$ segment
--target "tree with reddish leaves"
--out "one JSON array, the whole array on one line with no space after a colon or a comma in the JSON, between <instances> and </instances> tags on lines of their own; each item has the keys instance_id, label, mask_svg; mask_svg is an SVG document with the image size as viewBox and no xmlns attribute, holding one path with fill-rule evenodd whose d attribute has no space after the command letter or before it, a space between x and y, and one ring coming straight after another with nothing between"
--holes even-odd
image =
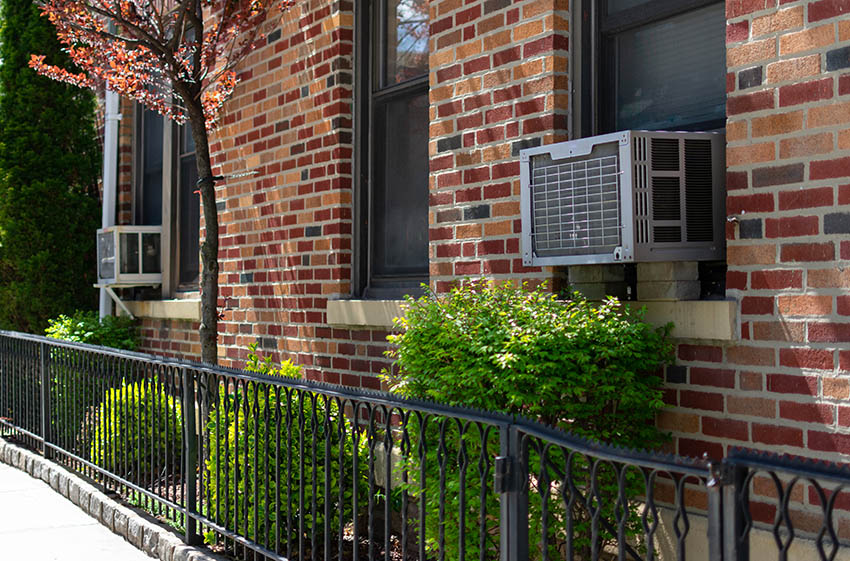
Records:
<instances>
[{"instance_id":1,"label":"tree with reddish leaves","mask_svg":"<svg viewBox=\"0 0 850 561\"><path fill-rule=\"evenodd\" d=\"M181 124L189 122L196 149L196 161L205 227L205 237L200 249L202 269L200 285L202 305L200 336L203 362L217 363L217 322L219 228L215 197L215 181L210 158L209 133L214 130L223 105L232 93L237 83L236 67L261 40L261 25L292 5L295 0L43 0L42 12L53 24L71 59L83 72L74 73L50 64L43 55L33 54L29 65L42 75L82 87L95 88L105 83L113 90Z\"/></svg>"}]
</instances>

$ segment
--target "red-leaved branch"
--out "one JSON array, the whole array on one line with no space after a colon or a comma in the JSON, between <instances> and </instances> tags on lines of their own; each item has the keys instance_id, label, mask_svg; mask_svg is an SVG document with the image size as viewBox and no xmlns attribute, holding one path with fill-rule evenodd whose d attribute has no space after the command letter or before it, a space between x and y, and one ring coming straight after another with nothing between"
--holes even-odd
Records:
<instances>
[{"instance_id":1,"label":"red-leaved branch","mask_svg":"<svg viewBox=\"0 0 850 561\"><path fill-rule=\"evenodd\" d=\"M58 38L66 47L71 59L82 72L74 73L49 64L42 55L33 54L29 63L38 73L76 86L93 88L105 82L112 89L180 123L187 119L185 94L201 100L207 130L213 129L223 104L232 93L237 83L235 67L255 46L261 37L261 25L281 10L290 7L294 0L44 0L41 4L42 12L56 27Z\"/></svg>"}]
</instances>

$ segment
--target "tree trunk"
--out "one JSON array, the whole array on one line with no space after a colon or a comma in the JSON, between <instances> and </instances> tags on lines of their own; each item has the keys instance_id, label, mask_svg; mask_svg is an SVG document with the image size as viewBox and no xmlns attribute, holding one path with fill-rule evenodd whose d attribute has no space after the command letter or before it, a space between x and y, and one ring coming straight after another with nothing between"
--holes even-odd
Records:
<instances>
[{"instance_id":1,"label":"tree trunk","mask_svg":"<svg viewBox=\"0 0 850 561\"><path fill-rule=\"evenodd\" d=\"M217 331L218 313L217 309L219 264L218 260L219 238L218 217L215 196L215 181L212 174L209 140L205 124L205 117L200 100L189 93L180 92L186 106L196 151L196 165L199 179L198 188L200 192L205 224L205 238L200 246L201 268L200 290L201 296L201 322L199 330L202 362L209 364L217 364Z\"/></svg>"}]
</instances>

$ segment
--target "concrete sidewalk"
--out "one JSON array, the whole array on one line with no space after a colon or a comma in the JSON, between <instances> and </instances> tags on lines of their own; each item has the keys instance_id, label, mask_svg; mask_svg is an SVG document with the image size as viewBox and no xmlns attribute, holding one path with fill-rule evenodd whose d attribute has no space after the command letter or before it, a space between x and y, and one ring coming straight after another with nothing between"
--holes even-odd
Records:
<instances>
[{"instance_id":1,"label":"concrete sidewalk","mask_svg":"<svg viewBox=\"0 0 850 561\"><path fill-rule=\"evenodd\" d=\"M150 561L151 558L111 531L54 490L43 481L13 467L0 463L0 559L6 560L57 561Z\"/></svg>"}]
</instances>

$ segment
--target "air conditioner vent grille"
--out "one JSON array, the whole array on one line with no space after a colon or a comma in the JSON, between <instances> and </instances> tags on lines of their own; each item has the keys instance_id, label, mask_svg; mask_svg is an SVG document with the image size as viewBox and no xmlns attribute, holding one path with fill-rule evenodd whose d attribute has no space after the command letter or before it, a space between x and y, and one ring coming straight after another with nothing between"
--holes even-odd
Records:
<instances>
[{"instance_id":1,"label":"air conditioner vent grille","mask_svg":"<svg viewBox=\"0 0 850 561\"><path fill-rule=\"evenodd\" d=\"M652 167L654 171L679 171L680 165L679 140L675 138L653 138L651 142L651 149Z\"/></svg>"},{"instance_id":2,"label":"air conditioner vent grille","mask_svg":"<svg viewBox=\"0 0 850 561\"><path fill-rule=\"evenodd\" d=\"M713 203L712 151L711 142L706 140L697 140L685 139L685 190L687 229L687 242L704 242L713 240L714 232L712 216Z\"/></svg>"},{"instance_id":3,"label":"air conditioner vent grille","mask_svg":"<svg viewBox=\"0 0 850 561\"><path fill-rule=\"evenodd\" d=\"M680 182L678 177L652 177L652 184L653 220L675 220L677 221L681 219L681 207Z\"/></svg>"},{"instance_id":4,"label":"air conditioner vent grille","mask_svg":"<svg viewBox=\"0 0 850 561\"><path fill-rule=\"evenodd\" d=\"M531 192L533 221L532 242L537 255L581 255L612 252L621 242L619 176L619 159L617 155L608 155L600 157L577 160L540 161L533 166Z\"/></svg>"},{"instance_id":5,"label":"air conditioner vent grille","mask_svg":"<svg viewBox=\"0 0 850 561\"><path fill-rule=\"evenodd\" d=\"M677 226L655 226L653 229L654 242L659 243L681 242L681 228Z\"/></svg>"}]
</instances>

